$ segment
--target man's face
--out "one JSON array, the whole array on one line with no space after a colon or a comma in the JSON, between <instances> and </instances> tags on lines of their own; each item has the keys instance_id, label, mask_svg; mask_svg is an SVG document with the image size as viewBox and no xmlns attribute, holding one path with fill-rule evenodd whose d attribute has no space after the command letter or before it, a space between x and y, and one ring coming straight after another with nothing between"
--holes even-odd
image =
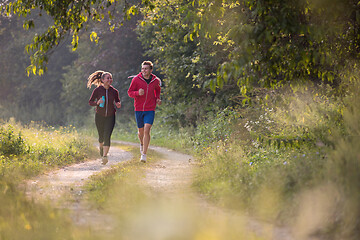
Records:
<instances>
[{"instance_id":1,"label":"man's face","mask_svg":"<svg viewBox=\"0 0 360 240\"><path fill-rule=\"evenodd\" d=\"M148 65L142 65L141 72L143 76L144 77L148 79L149 78L151 73L152 73L152 70L150 66Z\"/></svg>"}]
</instances>

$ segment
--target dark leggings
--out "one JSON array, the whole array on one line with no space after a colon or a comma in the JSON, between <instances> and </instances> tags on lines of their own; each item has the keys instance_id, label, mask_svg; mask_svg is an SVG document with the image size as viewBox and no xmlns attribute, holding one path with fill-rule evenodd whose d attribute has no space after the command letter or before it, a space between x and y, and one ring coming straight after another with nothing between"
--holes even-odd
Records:
<instances>
[{"instance_id":1,"label":"dark leggings","mask_svg":"<svg viewBox=\"0 0 360 240\"><path fill-rule=\"evenodd\" d=\"M111 135L115 125L115 115L106 117L103 116L98 114L95 114L95 123L98 131L99 139L99 143L104 143L104 146L110 146L110 143Z\"/></svg>"}]
</instances>

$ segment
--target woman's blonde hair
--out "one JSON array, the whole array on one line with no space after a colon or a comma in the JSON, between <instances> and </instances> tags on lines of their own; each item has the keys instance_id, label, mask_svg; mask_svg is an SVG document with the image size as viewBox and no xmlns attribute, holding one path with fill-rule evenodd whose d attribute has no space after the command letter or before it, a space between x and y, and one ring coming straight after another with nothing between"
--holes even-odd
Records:
<instances>
[{"instance_id":1,"label":"woman's blonde hair","mask_svg":"<svg viewBox=\"0 0 360 240\"><path fill-rule=\"evenodd\" d=\"M112 74L110 72L106 72L101 70L97 70L88 77L87 87L90 88L92 87L90 86L94 84L97 87L101 85L102 81L106 75L110 75L112 78Z\"/></svg>"}]
</instances>

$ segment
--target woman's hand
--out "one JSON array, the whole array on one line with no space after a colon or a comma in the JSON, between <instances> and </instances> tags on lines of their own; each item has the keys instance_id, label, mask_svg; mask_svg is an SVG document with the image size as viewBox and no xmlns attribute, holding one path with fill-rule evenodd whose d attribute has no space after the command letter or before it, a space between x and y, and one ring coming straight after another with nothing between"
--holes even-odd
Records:
<instances>
[{"instance_id":1,"label":"woman's hand","mask_svg":"<svg viewBox=\"0 0 360 240\"><path fill-rule=\"evenodd\" d=\"M97 105L99 105L104 102L102 98L101 98L97 101Z\"/></svg>"},{"instance_id":2,"label":"woman's hand","mask_svg":"<svg viewBox=\"0 0 360 240\"><path fill-rule=\"evenodd\" d=\"M116 102L115 104L117 108L121 108L121 102Z\"/></svg>"}]
</instances>

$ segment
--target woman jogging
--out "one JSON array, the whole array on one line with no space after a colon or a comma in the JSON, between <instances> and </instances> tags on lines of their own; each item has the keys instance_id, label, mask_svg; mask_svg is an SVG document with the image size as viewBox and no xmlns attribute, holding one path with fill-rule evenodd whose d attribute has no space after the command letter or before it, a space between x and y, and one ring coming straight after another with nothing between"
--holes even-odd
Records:
<instances>
[{"instance_id":1,"label":"woman jogging","mask_svg":"<svg viewBox=\"0 0 360 240\"><path fill-rule=\"evenodd\" d=\"M111 73L98 70L90 75L88 78L87 88L91 88L92 83L93 84L98 87L93 90L93 91L89 101L89 106L96 106L95 123L97 128L99 139L99 145L100 155L102 158L102 163L104 165L108 162L107 155L109 151L110 147L110 143L111 135L115 125L115 114L116 110L115 106L120 109L121 103L118 90L111 85L113 81Z\"/></svg>"},{"instance_id":2,"label":"woman jogging","mask_svg":"<svg viewBox=\"0 0 360 240\"><path fill-rule=\"evenodd\" d=\"M141 65L141 71L138 75L133 78L128 91L128 95L132 98L134 98L134 102L135 114L138 130L138 137L140 141L140 148L141 156L140 161L146 163L146 156L148 148L150 141L150 131L154 121L156 105L161 105L160 92L161 94L161 82L159 78L152 73L153 67L153 63L150 61L144 61Z\"/></svg>"}]
</instances>

